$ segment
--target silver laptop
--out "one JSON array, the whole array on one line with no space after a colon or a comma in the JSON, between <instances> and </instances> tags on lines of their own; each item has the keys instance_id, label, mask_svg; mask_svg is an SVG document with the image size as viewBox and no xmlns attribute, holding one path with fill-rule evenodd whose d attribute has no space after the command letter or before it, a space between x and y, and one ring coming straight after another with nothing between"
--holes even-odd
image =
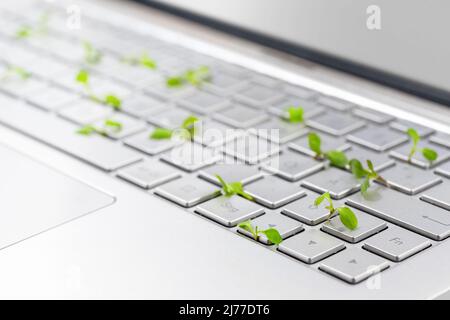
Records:
<instances>
[{"instance_id":1,"label":"silver laptop","mask_svg":"<svg viewBox=\"0 0 450 320\"><path fill-rule=\"evenodd\" d=\"M0 298L289 299L428 299L449 297L450 283L450 106L449 46L446 39L448 3L431 5L421 1L255 1L160 0L156 1L57 1L17 0L0 2L0 142L1 176L0 271Z\"/></svg>"}]
</instances>

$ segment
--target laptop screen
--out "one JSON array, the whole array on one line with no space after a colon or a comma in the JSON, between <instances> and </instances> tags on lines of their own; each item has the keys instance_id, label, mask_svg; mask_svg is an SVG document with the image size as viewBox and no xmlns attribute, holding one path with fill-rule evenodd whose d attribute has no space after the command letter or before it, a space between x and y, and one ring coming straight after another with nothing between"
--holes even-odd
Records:
<instances>
[{"instance_id":1,"label":"laptop screen","mask_svg":"<svg viewBox=\"0 0 450 320\"><path fill-rule=\"evenodd\" d=\"M141 0L154 6L247 38L284 51L383 83L441 103L450 104L450 43L447 36L450 29L450 2L446 0L425 1L417 0L376 0L341 0L337 1L323 0L225 0Z\"/></svg>"}]
</instances>

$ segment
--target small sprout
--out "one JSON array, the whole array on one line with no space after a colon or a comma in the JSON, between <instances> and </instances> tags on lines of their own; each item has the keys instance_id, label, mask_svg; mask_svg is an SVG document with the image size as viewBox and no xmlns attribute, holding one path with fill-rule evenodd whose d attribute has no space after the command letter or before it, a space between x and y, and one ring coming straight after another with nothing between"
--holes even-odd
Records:
<instances>
[{"instance_id":1,"label":"small sprout","mask_svg":"<svg viewBox=\"0 0 450 320\"><path fill-rule=\"evenodd\" d=\"M413 144L411 148L410 152L408 156L408 162L411 163L413 157L418 150L418 145L420 141L420 136L416 130L412 128L407 129L407 133L411 140ZM430 148L423 148L419 151L421 151L423 157L430 162L430 164L438 158L438 153L434 150Z\"/></svg>"},{"instance_id":2,"label":"small sprout","mask_svg":"<svg viewBox=\"0 0 450 320\"><path fill-rule=\"evenodd\" d=\"M341 221L348 229L352 230L356 229L358 225L358 221L356 216L353 211L349 207L343 206L336 208L334 206L329 192L326 192L315 199L314 204L317 208L325 199L328 203L328 205L324 207L330 212L327 219L328 222L334 214L338 214Z\"/></svg>"},{"instance_id":3,"label":"small sprout","mask_svg":"<svg viewBox=\"0 0 450 320\"><path fill-rule=\"evenodd\" d=\"M103 56L101 52L95 48L93 46L90 42L85 41L84 43L83 41L84 55L84 59L87 64L91 65L95 65L101 62Z\"/></svg>"},{"instance_id":4,"label":"small sprout","mask_svg":"<svg viewBox=\"0 0 450 320\"><path fill-rule=\"evenodd\" d=\"M92 125L86 125L80 128L76 131L78 134L87 136L97 132L97 128L96 128Z\"/></svg>"},{"instance_id":5,"label":"small sprout","mask_svg":"<svg viewBox=\"0 0 450 320\"><path fill-rule=\"evenodd\" d=\"M117 96L110 94L105 97L104 102L105 104L110 106L114 109L116 110L120 110L122 102Z\"/></svg>"},{"instance_id":6,"label":"small sprout","mask_svg":"<svg viewBox=\"0 0 450 320\"><path fill-rule=\"evenodd\" d=\"M110 128L115 132L120 132L123 128L123 124L115 120L109 119L108 119L104 121L104 126Z\"/></svg>"},{"instance_id":7,"label":"small sprout","mask_svg":"<svg viewBox=\"0 0 450 320\"><path fill-rule=\"evenodd\" d=\"M258 226L254 227L253 226L250 220L249 220L239 224L238 227L250 233L251 233L252 237L257 241L262 233L263 234L267 237L267 238L271 244L279 245L283 240L278 230L274 228L269 228L265 230L258 230Z\"/></svg>"},{"instance_id":8,"label":"small sprout","mask_svg":"<svg viewBox=\"0 0 450 320\"><path fill-rule=\"evenodd\" d=\"M29 38L32 35L33 31L32 27L25 25L23 26L22 26L17 30L15 34L16 38L21 39Z\"/></svg>"},{"instance_id":9,"label":"small sprout","mask_svg":"<svg viewBox=\"0 0 450 320\"><path fill-rule=\"evenodd\" d=\"M180 87L186 84L190 84L197 87L201 86L205 82L210 80L211 76L209 68L206 66L201 66L196 69L190 69L186 71L180 75L174 76L167 78L166 83L167 87L172 88Z\"/></svg>"},{"instance_id":10,"label":"small sprout","mask_svg":"<svg viewBox=\"0 0 450 320\"><path fill-rule=\"evenodd\" d=\"M351 159L349 163L351 171L356 178L360 179L365 178L361 185L361 191L363 194L366 193L370 186L370 181L373 180L378 182L387 187L389 187L388 182L375 171L373 164L370 160L367 160L368 169L365 169L359 160L355 159Z\"/></svg>"},{"instance_id":11,"label":"small sprout","mask_svg":"<svg viewBox=\"0 0 450 320\"><path fill-rule=\"evenodd\" d=\"M141 56L137 57L130 57L122 58L122 62L130 65L137 66L141 66L148 69L154 70L157 68L157 64L155 60L150 57L147 53L143 53Z\"/></svg>"},{"instance_id":12,"label":"small sprout","mask_svg":"<svg viewBox=\"0 0 450 320\"><path fill-rule=\"evenodd\" d=\"M321 148L321 138L317 133L311 132L308 136L308 140L309 148L315 153L315 157L317 160L328 159L332 165L341 168L345 168L348 164L348 159L344 152L336 150L326 151L328 152L323 152Z\"/></svg>"},{"instance_id":13,"label":"small sprout","mask_svg":"<svg viewBox=\"0 0 450 320\"><path fill-rule=\"evenodd\" d=\"M191 140L194 136L195 132L195 124L198 120L198 118L194 116L188 116L182 123L179 131L163 128L155 128L153 132L150 134L149 138L156 140L171 139L175 132L177 132L179 136L187 140Z\"/></svg>"},{"instance_id":14,"label":"small sprout","mask_svg":"<svg viewBox=\"0 0 450 320\"><path fill-rule=\"evenodd\" d=\"M222 191L225 197L230 197L234 195L239 195L243 197L248 200L253 200L253 198L243 190L243 187L241 182L234 182L228 183L223 180L221 176L217 175L215 175L217 179L218 179L222 186Z\"/></svg>"},{"instance_id":15,"label":"small sprout","mask_svg":"<svg viewBox=\"0 0 450 320\"><path fill-rule=\"evenodd\" d=\"M289 122L294 123L303 123L304 121L304 111L302 107L298 107L290 106L288 109L289 118Z\"/></svg>"},{"instance_id":16,"label":"small sprout","mask_svg":"<svg viewBox=\"0 0 450 320\"><path fill-rule=\"evenodd\" d=\"M110 132L116 133L120 132L123 128L123 124L115 120L109 119L105 119L102 127L98 127L91 124L86 125L80 128L76 131L78 134L87 136L91 135L95 133L105 136L107 136Z\"/></svg>"},{"instance_id":17,"label":"small sprout","mask_svg":"<svg viewBox=\"0 0 450 320\"><path fill-rule=\"evenodd\" d=\"M48 32L48 24L50 19L50 15L48 12L44 12L39 18L37 24L33 27L34 26L24 25L20 26L18 30L16 31L15 35L17 39L24 39L29 38L34 35L45 34Z\"/></svg>"},{"instance_id":18,"label":"small sprout","mask_svg":"<svg viewBox=\"0 0 450 320\"><path fill-rule=\"evenodd\" d=\"M11 77L12 76L16 76L22 80L26 80L31 77L32 74L28 71L21 67L9 65L6 69L3 75L0 77L0 81L3 81Z\"/></svg>"},{"instance_id":19,"label":"small sprout","mask_svg":"<svg viewBox=\"0 0 450 320\"><path fill-rule=\"evenodd\" d=\"M79 71L76 76L75 79L78 83L82 84L85 86L89 86L89 82L90 78L89 72L86 70L83 69Z\"/></svg>"},{"instance_id":20,"label":"small sprout","mask_svg":"<svg viewBox=\"0 0 450 320\"><path fill-rule=\"evenodd\" d=\"M155 128L153 132L150 134L149 138L151 139L158 140L171 139L172 137L173 131L169 129L159 128Z\"/></svg>"}]
</instances>

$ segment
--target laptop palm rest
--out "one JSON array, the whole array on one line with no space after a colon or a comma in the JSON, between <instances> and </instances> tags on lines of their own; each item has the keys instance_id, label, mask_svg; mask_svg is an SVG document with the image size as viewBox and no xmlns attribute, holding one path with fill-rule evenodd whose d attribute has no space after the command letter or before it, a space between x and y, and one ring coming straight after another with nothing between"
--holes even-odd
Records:
<instances>
[{"instance_id":1,"label":"laptop palm rest","mask_svg":"<svg viewBox=\"0 0 450 320\"><path fill-rule=\"evenodd\" d=\"M56 171L12 150L0 145L0 248L4 248L37 234L79 217L110 205L116 201L113 197L83 183Z\"/></svg>"}]
</instances>

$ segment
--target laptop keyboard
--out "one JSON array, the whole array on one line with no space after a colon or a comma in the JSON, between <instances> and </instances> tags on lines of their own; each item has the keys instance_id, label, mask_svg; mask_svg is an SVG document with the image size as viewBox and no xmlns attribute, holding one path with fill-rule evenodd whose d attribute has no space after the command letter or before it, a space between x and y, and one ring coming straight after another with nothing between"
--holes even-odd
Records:
<instances>
[{"instance_id":1,"label":"laptop keyboard","mask_svg":"<svg viewBox=\"0 0 450 320\"><path fill-rule=\"evenodd\" d=\"M411 256L436 245L450 236L450 136L418 124L412 123L258 73L188 49L153 36L143 35L83 16L83 29L73 32L65 27L65 11L61 8L40 2L25 1L26 7L11 11L5 3L0 3L0 73L6 74L12 66L23 68L32 75L26 78L6 77L0 80L0 123L63 151L145 191L187 210L252 241L251 235L235 226L251 218L260 227L276 227L284 240L278 247L271 245L263 235L258 239L261 245L285 258L352 284L359 283L376 273L394 267ZM392 188L376 186L378 198L369 200L360 193L360 183L348 171L330 167L314 158L308 146L307 134L312 131L321 133L323 149L345 150L349 158L371 159ZM148 139L155 127L177 128L187 116L197 116L206 127L223 133L229 129L255 129L228 136L195 136L192 142ZM338 204L346 204L352 207L359 220L359 227L352 231L345 228L337 216L326 222L328 213L311 205L318 194L328 191ZM119 111L89 99L82 87L73 80L81 67L90 70L92 86L99 96L113 93L121 98L122 105ZM199 88L188 85L170 89L166 84L166 78L203 65L211 69L211 78ZM438 152L439 158L431 165L418 156L407 162L409 145L406 129L414 127L423 138L421 147L430 146ZM222 195L215 174L219 174L227 181L242 181L245 191L254 198L253 202L239 196L227 197ZM32 26L45 11L49 13L48 32L17 40L16 31L24 25ZM80 126L90 124L101 126L107 118L122 123L122 129L84 137L76 133ZM157 70L150 70L123 63L123 57L146 52L157 62ZM102 52L102 62L88 67L84 62L83 44L87 40ZM289 105L302 105L307 126L285 122ZM256 129L262 129L279 129L279 145ZM183 158L186 150L191 151L189 164ZM233 164L222 163L224 159L235 159ZM267 147L254 149L253 144Z\"/></svg>"}]
</instances>

